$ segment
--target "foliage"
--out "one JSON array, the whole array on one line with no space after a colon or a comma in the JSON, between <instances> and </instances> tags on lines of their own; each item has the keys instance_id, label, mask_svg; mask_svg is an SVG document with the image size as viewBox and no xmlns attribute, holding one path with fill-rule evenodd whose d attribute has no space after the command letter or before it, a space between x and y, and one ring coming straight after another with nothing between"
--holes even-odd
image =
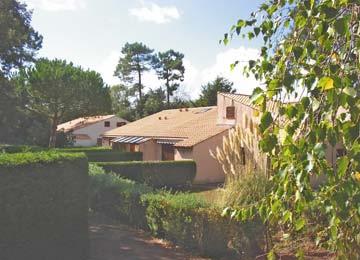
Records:
<instances>
[{"instance_id":1,"label":"foliage","mask_svg":"<svg viewBox=\"0 0 360 260\"><path fill-rule=\"evenodd\" d=\"M270 182L264 174L260 172L250 172L246 174L241 174L227 182L221 192L219 200L220 200L219 204L229 207L234 208L238 208L247 207L255 204L259 202L266 197L270 189ZM241 219L243 217L237 216Z\"/></svg>"},{"instance_id":2,"label":"foliage","mask_svg":"<svg viewBox=\"0 0 360 260\"><path fill-rule=\"evenodd\" d=\"M143 93L142 93L144 86L142 82L142 74L147 71L151 69L153 64L153 50L148 47L142 43L136 42L134 43L126 43L121 52L123 56L119 60L118 64L114 73L114 75L120 78L124 83L128 83L133 84L132 89L138 91L138 107L140 116L142 116L143 97ZM134 79L137 78L137 81Z\"/></svg>"},{"instance_id":3,"label":"foliage","mask_svg":"<svg viewBox=\"0 0 360 260\"><path fill-rule=\"evenodd\" d=\"M34 115L28 115L21 109L22 105L16 92L13 82L9 79L13 71L23 67L34 60L35 53L41 48L42 42L42 37L31 25L31 12L26 9L26 5L15 0L4 0L0 2L0 87L0 142L10 143L17 143L26 142L38 144L42 142L42 138L35 134L43 129L37 127L42 120ZM33 133L34 128L37 128Z\"/></svg>"},{"instance_id":4,"label":"foliage","mask_svg":"<svg viewBox=\"0 0 360 260\"><path fill-rule=\"evenodd\" d=\"M212 157L216 159L220 163L225 174L225 182L231 182L232 180L236 180L244 175L251 173L251 165L247 164L246 165L244 160L245 156L244 151L244 136L242 130L240 126L236 126L234 129L230 130L228 136L223 138L222 147L217 147L215 153L211 152Z\"/></svg>"},{"instance_id":5,"label":"foliage","mask_svg":"<svg viewBox=\"0 0 360 260\"><path fill-rule=\"evenodd\" d=\"M23 101L27 109L36 113L47 117L51 122L49 146L54 148L56 141L56 129L58 124L67 119L80 116L93 115L99 113L110 111L110 97L108 88L104 83L100 75L93 71L85 71L81 68L74 65L63 60L50 60L42 58L37 61L33 67L21 71L17 78L17 84L20 92L26 97Z\"/></svg>"},{"instance_id":6,"label":"foliage","mask_svg":"<svg viewBox=\"0 0 360 260\"><path fill-rule=\"evenodd\" d=\"M143 183L153 187L186 187L191 186L196 174L196 165L194 161L188 160L184 160L180 161L142 161L122 162L118 162L98 163L99 166L103 167L106 171L115 173L123 177Z\"/></svg>"},{"instance_id":7,"label":"foliage","mask_svg":"<svg viewBox=\"0 0 360 260\"><path fill-rule=\"evenodd\" d=\"M26 8L26 4L20 2L15 0L2 0L0 3L0 36L1 40L0 45L0 77L10 74L11 69L17 68L21 68L25 63L34 61L35 52L41 48L42 42L42 37L30 24L32 14Z\"/></svg>"},{"instance_id":8,"label":"foliage","mask_svg":"<svg viewBox=\"0 0 360 260\"><path fill-rule=\"evenodd\" d=\"M126 152L110 150L93 150L95 151L88 150L84 150L84 152L87 156L89 161L92 162L113 162L134 161L141 161L143 157L141 152Z\"/></svg>"},{"instance_id":9,"label":"foliage","mask_svg":"<svg viewBox=\"0 0 360 260\"><path fill-rule=\"evenodd\" d=\"M173 94L178 88L180 84L180 82L184 80L185 66L184 68L183 62L184 54L175 51L171 49L164 52L159 52L155 58L155 69L158 75L158 79L165 81L166 93L167 107L171 106L170 105L170 98Z\"/></svg>"},{"instance_id":10,"label":"foliage","mask_svg":"<svg viewBox=\"0 0 360 260\"><path fill-rule=\"evenodd\" d=\"M215 80L204 85L202 87L199 99L195 101L196 106L216 106L217 104L217 93L220 92L231 93L235 93L236 89L233 89L233 82L231 82L224 78L219 76L217 76Z\"/></svg>"},{"instance_id":11,"label":"foliage","mask_svg":"<svg viewBox=\"0 0 360 260\"><path fill-rule=\"evenodd\" d=\"M50 152L42 152L38 153L28 153L4 154L0 155L0 206L1 210L0 223L0 259L88 259L88 226L87 219L88 209L87 205L88 197L88 164L86 158L83 154L65 154Z\"/></svg>"},{"instance_id":12,"label":"foliage","mask_svg":"<svg viewBox=\"0 0 360 260\"><path fill-rule=\"evenodd\" d=\"M144 116L152 115L153 114L161 111L165 109L165 105L166 95L164 91L160 88L154 90L150 90L145 96L144 111Z\"/></svg>"},{"instance_id":13,"label":"foliage","mask_svg":"<svg viewBox=\"0 0 360 260\"><path fill-rule=\"evenodd\" d=\"M17 145L0 145L0 153L17 153L34 152L38 152L46 150L46 149L43 148L38 146Z\"/></svg>"},{"instance_id":14,"label":"foliage","mask_svg":"<svg viewBox=\"0 0 360 260\"><path fill-rule=\"evenodd\" d=\"M264 88L255 88L252 99L262 111L260 129L262 134L261 149L271 157L273 174L271 178L273 185L272 192L252 211L258 213L265 221L274 226L281 226L287 238L310 230L315 233L317 244L335 251L340 258L354 259L359 258L360 246L360 187L359 183L360 157L359 129L360 125L360 101L359 97L360 75L360 37L359 33L360 3L356 0L313 1L285 0L283 1L265 1L255 13L247 20L240 19L232 28L230 34L225 34L224 43L237 34L248 38L261 37L263 41L260 59L250 60L245 73L254 75L256 79L264 83ZM339 155L334 164L326 158L327 151L335 150L337 143L343 146L347 153ZM311 179L320 175L326 176L326 180L318 190L311 185ZM315 208L323 219L312 224L307 221L309 212L313 215ZM268 100L278 101L278 114L267 111ZM291 97L295 97L299 101L295 103L283 103Z\"/></svg>"},{"instance_id":15,"label":"foliage","mask_svg":"<svg viewBox=\"0 0 360 260\"><path fill-rule=\"evenodd\" d=\"M90 186L90 192L89 196L90 208L95 211L101 212L115 219L121 220L137 226L146 227L145 212L145 208L139 203L141 195L153 191L150 187L141 184L137 184L133 181L124 179L113 173L107 173L100 167L95 164L89 164Z\"/></svg>"},{"instance_id":16,"label":"foliage","mask_svg":"<svg viewBox=\"0 0 360 260\"><path fill-rule=\"evenodd\" d=\"M86 156L81 153L73 153L71 154L52 151L43 151L39 152L24 152L16 153L10 154L12 153L4 153L0 154L0 166L13 167L19 167L17 166L32 164L36 163L43 164L48 164L54 162L60 162L64 160L68 161L72 160L76 160L80 158L84 158Z\"/></svg>"},{"instance_id":17,"label":"foliage","mask_svg":"<svg viewBox=\"0 0 360 260\"><path fill-rule=\"evenodd\" d=\"M116 85L111 87L110 90L111 101L112 105L112 109L117 115L118 116L125 119L129 121L132 121L136 119L135 114L134 108L131 105L130 98L132 95L130 90L124 85L120 84L121 85Z\"/></svg>"},{"instance_id":18,"label":"foliage","mask_svg":"<svg viewBox=\"0 0 360 260\"><path fill-rule=\"evenodd\" d=\"M123 179L112 173L107 173L101 168L90 163L90 206L93 210L104 213L109 216L145 229L150 229L151 233L159 237L168 239L179 245L192 249L198 250L203 254L216 257L226 254L230 248L237 251L243 257L247 257L251 259L260 252L260 246L262 238L262 228L261 224L255 221L242 224L235 222L230 222L221 216L221 212L217 209L213 208L207 203L193 194L187 193L172 193L168 191L159 191L153 190L146 185L138 184L132 181Z\"/></svg>"}]
</instances>

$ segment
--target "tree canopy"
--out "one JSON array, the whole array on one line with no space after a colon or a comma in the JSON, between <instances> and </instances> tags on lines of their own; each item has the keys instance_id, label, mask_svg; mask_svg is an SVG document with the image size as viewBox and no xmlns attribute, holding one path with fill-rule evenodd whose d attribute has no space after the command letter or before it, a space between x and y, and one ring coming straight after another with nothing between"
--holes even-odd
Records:
<instances>
[{"instance_id":1,"label":"tree canopy","mask_svg":"<svg viewBox=\"0 0 360 260\"><path fill-rule=\"evenodd\" d=\"M31 13L26 9L26 5L14 0L2 0L0 3L0 142L8 143L23 142L29 136L27 130L30 129L29 122L35 125L38 121L33 117L29 116L21 110L22 105L16 93L14 84L10 79L12 72L26 65L34 60L36 52L41 48L42 40L41 36L31 25Z\"/></svg>"},{"instance_id":2,"label":"tree canopy","mask_svg":"<svg viewBox=\"0 0 360 260\"><path fill-rule=\"evenodd\" d=\"M101 77L98 73L91 71L85 71L81 68L74 65L63 60L57 60L39 59L33 66L20 72L18 79L18 85L19 91L23 92L26 97L26 108L34 112L47 117L51 122L49 146L54 147L56 140L56 131L57 125L67 119L72 119L81 116L93 115L111 111L111 102L109 93L109 89L104 83Z\"/></svg>"},{"instance_id":3,"label":"tree canopy","mask_svg":"<svg viewBox=\"0 0 360 260\"><path fill-rule=\"evenodd\" d=\"M195 102L197 106L216 106L217 104L217 93L220 92L231 93L235 93L236 89L233 89L233 82L231 82L223 77L217 76L213 81L209 82L205 85L203 85L201 91L199 99Z\"/></svg>"},{"instance_id":4,"label":"tree canopy","mask_svg":"<svg viewBox=\"0 0 360 260\"><path fill-rule=\"evenodd\" d=\"M165 81L167 106L170 107L170 98L180 85L180 82L184 80L185 66L184 68L183 61L184 55L171 49L165 52L159 52L155 58L155 68L158 75L159 79Z\"/></svg>"},{"instance_id":5,"label":"tree canopy","mask_svg":"<svg viewBox=\"0 0 360 260\"><path fill-rule=\"evenodd\" d=\"M42 37L31 25L31 13L26 9L26 5L15 0L2 0L0 4L0 76L8 75L12 69L21 67L25 63L34 61L35 52L40 49L42 44Z\"/></svg>"},{"instance_id":6,"label":"tree canopy","mask_svg":"<svg viewBox=\"0 0 360 260\"><path fill-rule=\"evenodd\" d=\"M285 240L308 231L315 235L316 243L335 251L338 257L346 259L358 259L360 251L360 146L359 140L360 122L360 4L358 0L284 0L280 1L266 1L247 19L240 19L224 37L223 41L226 45L230 39L238 35L250 39L257 37L262 40L261 56L256 60L250 60L246 72L255 76L261 83L254 91L252 99L262 112L259 128L262 136L260 146L271 158L271 179L273 186L271 193L258 205L245 209L233 211L233 215L244 219L257 213L268 225L283 229ZM339 152L333 166L331 161L327 160L326 154L329 149L335 153L339 144L345 152ZM272 113L267 108L267 100L277 101L279 106L278 113ZM315 188L310 181L321 176L326 177L320 188ZM296 98L297 102L287 103L290 98ZM275 257L271 251L268 258Z\"/></svg>"},{"instance_id":7,"label":"tree canopy","mask_svg":"<svg viewBox=\"0 0 360 260\"><path fill-rule=\"evenodd\" d=\"M119 60L118 64L115 70L114 75L118 77L125 83L131 84L131 87L135 89L138 94L138 103L140 114L142 114L143 100L143 92L144 85L142 81L142 76L144 72L148 71L152 68L154 59L153 50L148 47L142 43L136 42L134 43L126 43L121 52L124 55Z\"/></svg>"}]
</instances>

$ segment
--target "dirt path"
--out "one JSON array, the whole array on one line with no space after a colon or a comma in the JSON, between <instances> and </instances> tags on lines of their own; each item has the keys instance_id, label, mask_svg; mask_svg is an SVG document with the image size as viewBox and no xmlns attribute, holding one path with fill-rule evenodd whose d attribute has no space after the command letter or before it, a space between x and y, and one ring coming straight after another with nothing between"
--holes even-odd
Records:
<instances>
[{"instance_id":1,"label":"dirt path","mask_svg":"<svg viewBox=\"0 0 360 260\"><path fill-rule=\"evenodd\" d=\"M143 231L132 228L128 226L112 222L109 220L98 216L96 217L91 217L89 225L90 233L90 260L137 260L151 260L155 259L162 260L181 260L185 259L198 260L205 260L206 258L197 257L193 256L179 248L174 247L150 236Z\"/></svg>"}]
</instances>

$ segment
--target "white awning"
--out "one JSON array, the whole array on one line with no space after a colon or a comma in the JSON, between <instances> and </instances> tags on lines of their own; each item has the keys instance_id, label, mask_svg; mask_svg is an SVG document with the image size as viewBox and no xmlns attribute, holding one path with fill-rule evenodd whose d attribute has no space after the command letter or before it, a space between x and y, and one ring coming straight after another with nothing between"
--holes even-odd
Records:
<instances>
[{"instance_id":1,"label":"white awning","mask_svg":"<svg viewBox=\"0 0 360 260\"><path fill-rule=\"evenodd\" d=\"M180 141L182 141L182 139L157 139L157 143L160 144L166 144L173 145Z\"/></svg>"},{"instance_id":2,"label":"white awning","mask_svg":"<svg viewBox=\"0 0 360 260\"><path fill-rule=\"evenodd\" d=\"M137 136L120 136L122 137L118 137L112 140L113 143L117 143L134 144L139 144L147 141L151 139L150 138Z\"/></svg>"}]
</instances>

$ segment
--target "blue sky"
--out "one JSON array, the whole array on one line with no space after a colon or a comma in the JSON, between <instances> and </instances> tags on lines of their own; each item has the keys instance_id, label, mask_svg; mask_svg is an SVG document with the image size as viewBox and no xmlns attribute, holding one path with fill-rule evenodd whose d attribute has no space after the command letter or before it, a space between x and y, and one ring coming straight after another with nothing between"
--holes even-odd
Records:
<instances>
[{"instance_id":1,"label":"blue sky","mask_svg":"<svg viewBox=\"0 0 360 260\"><path fill-rule=\"evenodd\" d=\"M261 1L255 0L229 0L225 1L191 0L138 0L132 1L115 0L24 0L33 10L33 25L44 37L43 47L38 56L66 59L84 67L96 70L101 73L107 84L116 84L120 81L112 76L122 47L126 42L140 41L157 51L163 51L172 48L185 54L185 80L178 95L187 95L193 98L197 96L200 90L200 86L218 75L222 75L235 82L238 92L248 93L258 84L252 79L246 79L242 76L240 67L232 73L229 69L229 64L237 59L246 60L257 57L260 42L256 40L251 42L236 39L228 46L219 45L218 41L223 35L238 18L247 18L252 11L256 10ZM155 88L161 84L153 73L149 73L145 78L144 83L151 88Z\"/></svg>"}]
</instances>

